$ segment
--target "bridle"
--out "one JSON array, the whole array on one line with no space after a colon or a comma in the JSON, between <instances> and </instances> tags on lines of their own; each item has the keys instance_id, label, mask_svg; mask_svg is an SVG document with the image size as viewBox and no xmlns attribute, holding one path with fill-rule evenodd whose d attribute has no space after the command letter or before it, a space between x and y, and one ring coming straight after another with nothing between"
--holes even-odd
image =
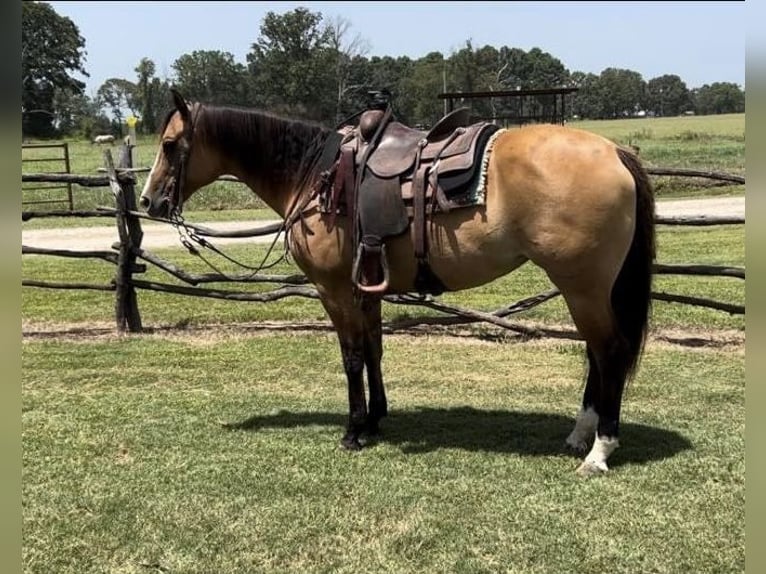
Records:
<instances>
[{"instance_id":1,"label":"bridle","mask_svg":"<svg viewBox=\"0 0 766 574\"><path fill-rule=\"evenodd\" d=\"M201 258L210 268L229 279L233 279L206 259L195 246L194 243L204 248L208 248L231 262L251 271L250 277L287 259L288 249L288 235L294 224L303 219L305 209L318 192L320 183L324 183L339 151L343 135L335 131L330 132L319 153L313 154L307 165L301 166L301 180L298 185L299 190L308 188L309 193L298 193L294 198L280 227L267 251L266 255L258 266L249 266L224 253L187 225L181 213L183 187L185 183L187 166L192 148L193 138L199 115L203 107L201 103L194 103L195 110L189 121L184 121L181 137L177 139L172 159L168 158L170 166L170 175L161 192L168 202L168 218L179 234L180 241L190 253ZM283 231L285 235L285 250L277 260L267 264L267 260ZM320 176L311 186L307 179L317 169ZM321 137L317 135L314 143L319 143Z\"/></svg>"},{"instance_id":2,"label":"bridle","mask_svg":"<svg viewBox=\"0 0 766 574\"><path fill-rule=\"evenodd\" d=\"M183 200L183 187L185 183L188 163L192 148L194 134L198 118L202 108L202 104L196 103L194 114L189 121L183 121L183 130L180 138L176 141L176 147L172 159L168 158L171 174L161 192L168 202L168 212L170 220L175 220L180 217Z\"/></svg>"},{"instance_id":3,"label":"bridle","mask_svg":"<svg viewBox=\"0 0 766 574\"><path fill-rule=\"evenodd\" d=\"M285 221L270 246L262 262L256 267L245 264L224 253L186 224L185 220L182 214L183 194L189 158L192 150L193 139L199 115L203 107L202 103L195 103L193 116L186 122L180 109L183 122L181 137L176 140L176 147L171 158L166 156L170 165L170 175L167 179L161 191L162 197L166 199L168 204L168 220L178 233L180 242L190 253L199 257L213 270L231 280L235 280L204 257L195 244L203 248L207 248L231 262L244 268L252 271L251 276L276 265L286 257L286 252L277 260L268 264L266 262L274 247L280 235L285 229L287 222Z\"/></svg>"}]
</instances>

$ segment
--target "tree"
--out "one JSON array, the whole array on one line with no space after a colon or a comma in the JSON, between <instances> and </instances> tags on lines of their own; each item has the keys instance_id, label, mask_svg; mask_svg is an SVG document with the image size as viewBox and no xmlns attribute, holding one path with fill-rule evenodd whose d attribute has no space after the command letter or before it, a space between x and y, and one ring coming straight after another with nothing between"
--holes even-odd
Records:
<instances>
[{"instance_id":1,"label":"tree","mask_svg":"<svg viewBox=\"0 0 766 574\"><path fill-rule=\"evenodd\" d=\"M480 62L478 51L472 46L472 39L467 39L464 47L449 56L446 67L447 91L452 92L473 92L487 89L491 81L488 75L492 72L481 65L485 62Z\"/></svg>"},{"instance_id":2,"label":"tree","mask_svg":"<svg viewBox=\"0 0 766 574\"><path fill-rule=\"evenodd\" d=\"M579 88L572 101L572 113L582 118L601 118L606 116L604 101L599 78L596 74L576 71L571 74L571 82L573 86Z\"/></svg>"},{"instance_id":3,"label":"tree","mask_svg":"<svg viewBox=\"0 0 766 574\"><path fill-rule=\"evenodd\" d=\"M600 73L597 89L601 103L602 114L600 118L610 118L630 116L646 106L646 85L640 73L628 69L606 68Z\"/></svg>"},{"instance_id":4,"label":"tree","mask_svg":"<svg viewBox=\"0 0 766 574\"><path fill-rule=\"evenodd\" d=\"M72 94L67 91L57 92L56 103L57 114L56 119L59 133L69 135L77 134L91 140L95 135L105 134L121 135L121 124L116 120L110 120L102 111L102 107L97 99L92 99L84 94Z\"/></svg>"},{"instance_id":5,"label":"tree","mask_svg":"<svg viewBox=\"0 0 766 574\"><path fill-rule=\"evenodd\" d=\"M543 89L563 86L569 84L570 73L561 61L537 47L533 47L526 55L529 74L525 82L525 87L529 89ZM556 99L548 95L534 96L534 100L528 103L528 113L543 118L552 118L556 111Z\"/></svg>"},{"instance_id":6,"label":"tree","mask_svg":"<svg viewBox=\"0 0 766 574\"><path fill-rule=\"evenodd\" d=\"M47 3L37 2L22 2L22 130L24 135L40 137L51 136L55 131L54 121L56 117L55 98L57 92L67 92L72 95L83 94L85 84L72 76L73 71L88 76L84 67L85 53L84 49L85 41L81 36L77 27L69 18L61 16Z\"/></svg>"},{"instance_id":7,"label":"tree","mask_svg":"<svg viewBox=\"0 0 766 574\"><path fill-rule=\"evenodd\" d=\"M124 79L118 78L109 78L99 88L97 92L97 99L100 106L109 108L114 119L121 125L123 121L123 110L129 109L132 115L136 115L139 105L139 99L137 95L137 87L134 83Z\"/></svg>"},{"instance_id":8,"label":"tree","mask_svg":"<svg viewBox=\"0 0 766 574\"><path fill-rule=\"evenodd\" d=\"M85 94L77 93L64 89L55 89L53 101L55 111L54 120L54 124L58 133L64 135L69 135L75 132L79 126L80 121L82 117L88 114L90 103L89 99Z\"/></svg>"},{"instance_id":9,"label":"tree","mask_svg":"<svg viewBox=\"0 0 766 574\"><path fill-rule=\"evenodd\" d=\"M401 94L398 101L404 107L410 111L409 122L429 126L433 125L443 114L443 103L435 97L443 90L443 76L446 63L442 52L434 51L415 61L410 74L401 82Z\"/></svg>"},{"instance_id":10,"label":"tree","mask_svg":"<svg viewBox=\"0 0 766 574\"><path fill-rule=\"evenodd\" d=\"M402 84L412 73L415 63L413 60L406 56L402 56L395 58L388 56L372 56L369 61L370 67L370 84L372 88L376 90L385 89L389 90L392 94L394 101L398 101L402 93Z\"/></svg>"},{"instance_id":11,"label":"tree","mask_svg":"<svg viewBox=\"0 0 766 574\"><path fill-rule=\"evenodd\" d=\"M465 42L464 47L450 55L447 61L446 72L446 92L455 92L493 91L500 88L500 83L498 77L498 63L502 69L504 64L499 61L499 55L496 49L490 46L485 46L478 50L474 48L470 39ZM473 116L484 117L496 117L496 104L495 100L486 101L482 100L473 100L464 105L470 106Z\"/></svg>"},{"instance_id":12,"label":"tree","mask_svg":"<svg viewBox=\"0 0 766 574\"><path fill-rule=\"evenodd\" d=\"M475 59L477 66L485 70L485 76L486 88L490 91L499 91L507 89L504 83L503 78L508 65L502 56L501 52L492 46L487 45L477 51L475 55ZM482 106L478 101L474 105L474 113L483 117L491 117L493 122L497 120L500 114L505 107L503 99L492 99Z\"/></svg>"},{"instance_id":13,"label":"tree","mask_svg":"<svg viewBox=\"0 0 766 574\"><path fill-rule=\"evenodd\" d=\"M361 110L367 105L368 99L368 92L377 88L374 78L374 68L368 59L362 55L358 55L353 57L349 64L345 90L340 111L341 120Z\"/></svg>"},{"instance_id":14,"label":"tree","mask_svg":"<svg viewBox=\"0 0 766 574\"><path fill-rule=\"evenodd\" d=\"M511 90L520 89L528 87L528 80L531 74L531 67L525 51L519 48L510 48L506 46L502 46L499 50L498 58L502 72L498 72L498 81L504 90Z\"/></svg>"},{"instance_id":15,"label":"tree","mask_svg":"<svg viewBox=\"0 0 766 574\"><path fill-rule=\"evenodd\" d=\"M157 120L159 113L157 107L159 93L156 92L157 83L152 80L158 80L154 77L155 69L155 64L150 58L143 57L134 71L138 74L138 79L136 85L136 98L141 111L140 114L141 121L140 126L140 131L145 134L149 133L153 133L158 129Z\"/></svg>"},{"instance_id":16,"label":"tree","mask_svg":"<svg viewBox=\"0 0 766 574\"><path fill-rule=\"evenodd\" d=\"M281 15L269 11L262 22L259 36L247 58L248 63L259 105L285 115L319 121L334 118L337 99L337 87L333 79L335 71L333 54L330 48L329 28L321 26L322 15L301 7Z\"/></svg>"},{"instance_id":17,"label":"tree","mask_svg":"<svg viewBox=\"0 0 766 574\"><path fill-rule=\"evenodd\" d=\"M745 110L745 93L737 84L728 82L715 82L711 84L706 84L694 91L694 102L695 112L700 115L733 113L743 113Z\"/></svg>"},{"instance_id":18,"label":"tree","mask_svg":"<svg viewBox=\"0 0 766 574\"><path fill-rule=\"evenodd\" d=\"M149 90L152 95L152 112L151 112L155 125L150 128L144 127L144 133L156 133L160 126L159 124L169 110L174 107L170 93L171 83L166 79L161 79L153 76L150 83Z\"/></svg>"},{"instance_id":19,"label":"tree","mask_svg":"<svg viewBox=\"0 0 766 574\"><path fill-rule=\"evenodd\" d=\"M542 51L540 48L534 47L526 54L527 68L527 76L524 80L523 87L530 89L540 89L563 86L569 82L569 72L560 60L554 57L550 53Z\"/></svg>"},{"instance_id":20,"label":"tree","mask_svg":"<svg viewBox=\"0 0 766 574\"><path fill-rule=\"evenodd\" d=\"M172 66L175 72L175 85L187 99L222 105L230 104L237 105L245 105L247 101L247 68L242 64L235 62L233 54L214 50L198 50L188 54L184 54L175 61Z\"/></svg>"},{"instance_id":21,"label":"tree","mask_svg":"<svg viewBox=\"0 0 766 574\"><path fill-rule=\"evenodd\" d=\"M679 76L668 74L651 79L647 82L646 95L647 107L657 115L662 116L671 116L678 115L690 108L691 104L690 92L686 85Z\"/></svg>"},{"instance_id":22,"label":"tree","mask_svg":"<svg viewBox=\"0 0 766 574\"><path fill-rule=\"evenodd\" d=\"M366 87L364 79L356 75L355 81L351 80L355 64L359 65L369 50L369 43L358 34L350 38L349 33L351 23L346 19L339 16L327 23L328 42L334 62L336 92L335 121L339 122L356 110L356 105L359 101L359 93Z\"/></svg>"}]
</instances>

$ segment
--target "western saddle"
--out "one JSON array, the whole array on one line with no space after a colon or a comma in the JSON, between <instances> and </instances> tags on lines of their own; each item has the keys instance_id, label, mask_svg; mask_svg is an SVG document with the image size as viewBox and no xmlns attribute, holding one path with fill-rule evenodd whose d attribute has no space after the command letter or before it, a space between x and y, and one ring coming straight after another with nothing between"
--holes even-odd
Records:
<instances>
[{"instance_id":1,"label":"western saddle","mask_svg":"<svg viewBox=\"0 0 766 574\"><path fill-rule=\"evenodd\" d=\"M339 158L333 167L330 182L320 193L322 211L335 214L344 212L352 217L355 252L352 275L355 287L364 293L383 294L389 286L389 270L385 250L385 240L404 233L412 222L414 234L414 249L417 262L416 290L420 293L440 294L446 289L428 265L428 248L426 234L426 221L429 214L472 204L472 194L479 175L483 153L489 139L499 128L488 122L470 124L469 108L457 109L442 118L428 131L411 128L393 119L391 105L385 100L379 99L361 114L357 127L343 129Z\"/></svg>"}]
</instances>

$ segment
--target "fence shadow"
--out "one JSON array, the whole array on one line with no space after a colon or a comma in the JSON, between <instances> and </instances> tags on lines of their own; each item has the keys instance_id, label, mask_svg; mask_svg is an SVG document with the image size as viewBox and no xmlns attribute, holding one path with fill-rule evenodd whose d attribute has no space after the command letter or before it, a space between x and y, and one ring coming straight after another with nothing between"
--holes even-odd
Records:
<instances>
[{"instance_id":1,"label":"fence shadow","mask_svg":"<svg viewBox=\"0 0 766 574\"><path fill-rule=\"evenodd\" d=\"M381 423L381 433L371 444L378 442L398 446L404 453L415 455L448 448L529 456L577 456L564 448L564 440L574 425L574 418L550 413L495 410L482 410L469 407L441 408L418 407L413 409L392 412ZM629 463L636 464L669 458L693 447L689 440L675 431L624 421L621 425L621 439L625 446L617 450L610 459L610 465L614 467ZM225 424L226 429L252 431L269 428L294 428L313 425L338 427L340 435L347 419L344 414L333 412L300 412L282 411L274 414L252 416L242 421Z\"/></svg>"}]
</instances>

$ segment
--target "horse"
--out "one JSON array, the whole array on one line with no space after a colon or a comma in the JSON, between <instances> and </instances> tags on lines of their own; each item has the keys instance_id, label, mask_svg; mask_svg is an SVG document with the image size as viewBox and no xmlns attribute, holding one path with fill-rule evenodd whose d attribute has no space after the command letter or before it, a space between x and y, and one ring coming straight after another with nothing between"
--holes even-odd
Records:
<instances>
[{"instance_id":1,"label":"horse","mask_svg":"<svg viewBox=\"0 0 766 574\"><path fill-rule=\"evenodd\" d=\"M654 193L649 177L636 155L602 136L567 126L538 124L500 130L482 160L486 166L483 203L430 214L426 232L429 246L428 265L448 292L477 287L509 273L528 262L541 267L563 296L574 324L585 345L587 365L583 395L571 431L561 446L584 456L575 472L587 476L608 472L607 459L619 445L620 412L625 384L634 377L643 354L651 309L652 266L655 258ZM338 156L326 149L338 130L256 109L188 102L173 88L173 104L160 129L160 144L139 199L139 206L152 217L176 218L191 195L225 173L236 176L283 218L286 248L316 290L337 334L348 387L349 416L340 444L348 450L361 449L368 437L379 433L379 422L389 412L382 374L381 293L361 293L352 280L354 230L350 216L322 210L316 184L323 174L317 164L323 155ZM417 271L412 228L386 241L388 276L385 294L413 293ZM365 367L369 394L367 405L364 383Z\"/></svg>"}]
</instances>

